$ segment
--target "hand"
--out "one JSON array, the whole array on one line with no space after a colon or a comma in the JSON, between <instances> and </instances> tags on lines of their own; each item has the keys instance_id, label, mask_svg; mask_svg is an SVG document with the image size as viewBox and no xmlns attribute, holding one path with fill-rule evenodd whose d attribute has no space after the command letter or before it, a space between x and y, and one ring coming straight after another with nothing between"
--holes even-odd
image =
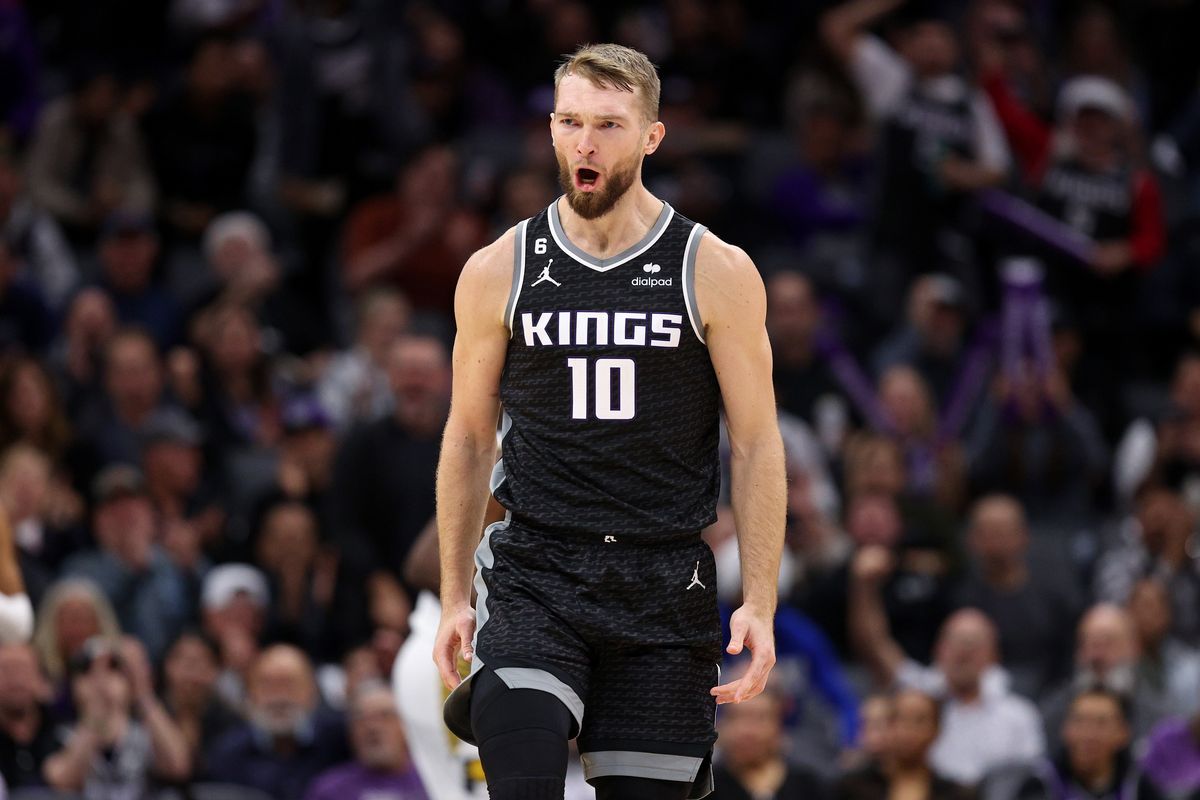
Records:
<instances>
[{"instance_id":1,"label":"hand","mask_svg":"<svg viewBox=\"0 0 1200 800\"><path fill-rule=\"evenodd\" d=\"M443 609L435 643L433 658L446 688L453 689L462 682L457 667L458 656L469 662L473 659L473 640L476 622L474 610L468 605Z\"/></svg>"},{"instance_id":2,"label":"hand","mask_svg":"<svg viewBox=\"0 0 1200 800\"><path fill-rule=\"evenodd\" d=\"M741 653L744 647L750 648L752 657L750 664L743 675L734 681L712 688L709 693L716 697L718 704L739 703L757 696L765 688L770 672L776 661L774 645L773 614L761 612L744 605L734 612L730 620L731 638L726 651L733 656Z\"/></svg>"},{"instance_id":3,"label":"hand","mask_svg":"<svg viewBox=\"0 0 1200 800\"><path fill-rule=\"evenodd\" d=\"M144 647L136 638L126 635L121 638L120 647L120 656L124 671L130 681L133 697L136 701L143 701L155 697L151 667Z\"/></svg>"},{"instance_id":4,"label":"hand","mask_svg":"<svg viewBox=\"0 0 1200 800\"><path fill-rule=\"evenodd\" d=\"M892 553L885 547L878 545L869 545L862 548L854 555L851 568L852 575L855 581L869 585L877 585L881 582L891 573L895 566L895 560Z\"/></svg>"},{"instance_id":5,"label":"hand","mask_svg":"<svg viewBox=\"0 0 1200 800\"><path fill-rule=\"evenodd\" d=\"M1097 273L1103 276L1114 276L1126 270L1132 266L1132 255L1129 244L1124 241L1097 242L1093 250L1091 258L1091 268Z\"/></svg>"}]
</instances>

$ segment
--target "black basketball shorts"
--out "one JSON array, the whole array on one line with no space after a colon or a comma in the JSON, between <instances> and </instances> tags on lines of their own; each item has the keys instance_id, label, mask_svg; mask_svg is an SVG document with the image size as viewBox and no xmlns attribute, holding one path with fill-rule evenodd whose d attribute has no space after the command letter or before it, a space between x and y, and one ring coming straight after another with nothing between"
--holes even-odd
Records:
<instances>
[{"instance_id":1,"label":"black basketball shorts","mask_svg":"<svg viewBox=\"0 0 1200 800\"><path fill-rule=\"evenodd\" d=\"M714 741L715 700L709 690L719 682L722 647L713 554L699 535L654 537L626 536L620 532L582 536L536 531L508 519L489 526L476 552L477 623L472 676L487 665L511 688L536 688L557 696L572 713L586 778L622 775L693 783L691 797L703 797L711 788L711 752ZM446 700L446 725L463 739L470 742L470 677Z\"/></svg>"}]
</instances>

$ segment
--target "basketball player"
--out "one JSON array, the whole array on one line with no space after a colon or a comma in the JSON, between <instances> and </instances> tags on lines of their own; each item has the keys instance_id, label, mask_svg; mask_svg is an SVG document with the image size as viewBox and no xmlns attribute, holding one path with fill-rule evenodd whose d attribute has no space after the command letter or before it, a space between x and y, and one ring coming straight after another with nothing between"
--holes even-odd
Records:
<instances>
[{"instance_id":1,"label":"basketball player","mask_svg":"<svg viewBox=\"0 0 1200 800\"><path fill-rule=\"evenodd\" d=\"M772 622L785 516L784 461L772 390L763 283L750 259L654 197L641 183L641 160L657 150L666 131L658 118L659 78L645 55L618 45L584 46L559 67L550 126L565 195L470 258L457 285L452 407L444 436L437 485L443 609L433 657L452 692L445 705L446 723L462 738L478 744L492 800L561 800L569 739L577 737L587 779L601 800L685 800L710 793L715 704L750 699L762 690L774 661ZM714 521L719 482L718 409L723 407L732 443L733 505L742 561L743 604L732 616L729 653L751 650L751 664L741 679L718 686L721 651L713 556L699 531ZM471 611L471 552L484 519L489 474L491 493L506 510L504 519L489 526L475 552L477 604ZM459 652L472 666L461 684L456 665ZM502 459L494 461L500 420Z\"/></svg>"}]
</instances>

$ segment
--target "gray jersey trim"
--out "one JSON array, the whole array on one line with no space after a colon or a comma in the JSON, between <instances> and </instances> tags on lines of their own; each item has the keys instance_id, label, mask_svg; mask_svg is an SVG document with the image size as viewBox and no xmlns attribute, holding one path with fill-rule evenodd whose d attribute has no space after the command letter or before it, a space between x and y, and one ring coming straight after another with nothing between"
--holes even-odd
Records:
<instances>
[{"instance_id":1,"label":"gray jersey trim","mask_svg":"<svg viewBox=\"0 0 1200 800\"><path fill-rule=\"evenodd\" d=\"M507 529L510 523L510 515L506 513L505 519L491 524L486 529L474 555L476 570L474 578L474 585L476 592L476 627L472 643L472 651L476 653L471 662L471 675L484 666L477 653L478 640L481 631L488 621L490 614L487 604L489 590L482 573L483 569L492 569L494 565L494 554L491 548L491 538L493 533Z\"/></svg>"},{"instance_id":2,"label":"gray jersey trim","mask_svg":"<svg viewBox=\"0 0 1200 800\"><path fill-rule=\"evenodd\" d=\"M615 256L604 259L597 259L575 246L567 237L562 227L557 199L548 207L548 219L550 232L558 247L579 262L596 271L605 272L621 265L636 257L656 243L668 226L675 213L673 208L665 201L656 221L641 240Z\"/></svg>"},{"instance_id":3,"label":"gray jersey trim","mask_svg":"<svg viewBox=\"0 0 1200 800\"><path fill-rule=\"evenodd\" d=\"M526 250L526 234L529 220L524 220L519 224L515 235L514 248L514 261L512 283L504 317L506 325L510 332L510 340L513 333L513 324L515 312L521 291L525 273Z\"/></svg>"},{"instance_id":4,"label":"gray jersey trim","mask_svg":"<svg viewBox=\"0 0 1200 800\"><path fill-rule=\"evenodd\" d=\"M707 229L697 222L690 233L685 247L682 280L685 304L693 331L702 344L706 343L703 333L704 328L699 311L695 293L695 266L700 240Z\"/></svg>"},{"instance_id":5,"label":"gray jersey trim","mask_svg":"<svg viewBox=\"0 0 1200 800\"><path fill-rule=\"evenodd\" d=\"M703 763L703 758L631 751L599 751L580 753L586 779L591 780L595 778L609 776L628 776L689 783L694 782Z\"/></svg>"},{"instance_id":6,"label":"gray jersey trim","mask_svg":"<svg viewBox=\"0 0 1200 800\"><path fill-rule=\"evenodd\" d=\"M578 694L567 684L547 671L535 668L521 667L504 667L493 670L509 689L532 689L546 692L561 700L574 717L579 730L582 726L585 706Z\"/></svg>"}]
</instances>

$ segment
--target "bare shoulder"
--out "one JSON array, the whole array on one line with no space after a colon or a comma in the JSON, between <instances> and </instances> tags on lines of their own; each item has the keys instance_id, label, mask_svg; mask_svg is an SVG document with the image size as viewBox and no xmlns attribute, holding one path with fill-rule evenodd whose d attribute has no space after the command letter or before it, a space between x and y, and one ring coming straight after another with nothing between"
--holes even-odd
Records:
<instances>
[{"instance_id":1,"label":"bare shoulder","mask_svg":"<svg viewBox=\"0 0 1200 800\"><path fill-rule=\"evenodd\" d=\"M707 326L719 318L731 315L737 317L750 312L756 315L760 308L765 310L765 291L762 279L753 261L742 248L724 241L711 232L706 232L700 242L697 250L695 272L696 299Z\"/></svg>"},{"instance_id":2,"label":"bare shoulder","mask_svg":"<svg viewBox=\"0 0 1200 800\"><path fill-rule=\"evenodd\" d=\"M483 318L502 321L504 309L511 289L516 245L516 225L499 237L470 256L464 265L457 284L455 299L456 314L460 326L466 321Z\"/></svg>"}]
</instances>

